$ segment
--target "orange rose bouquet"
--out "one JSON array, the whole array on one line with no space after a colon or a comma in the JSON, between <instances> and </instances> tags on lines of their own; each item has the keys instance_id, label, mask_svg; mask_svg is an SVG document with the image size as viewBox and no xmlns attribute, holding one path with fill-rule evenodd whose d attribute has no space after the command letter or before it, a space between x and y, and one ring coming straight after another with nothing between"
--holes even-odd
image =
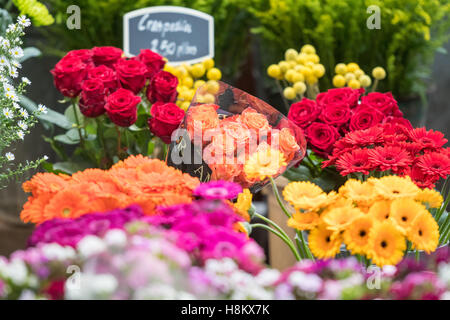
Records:
<instances>
[{"instance_id":1,"label":"orange rose bouquet","mask_svg":"<svg viewBox=\"0 0 450 320\"><path fill-rule=\"evenodd\" d=\"M303 158L306 148L306 143L302 130L290 120L268 104L240 90L219 81L219 88L213 100L205 85L199 88L187 111L184 119L179 128L173 133L167 160L168 164L199 178L203 182L211 180L223 180L235 182L246 188L250 188L254 192L258 190L269 181L269 177L275 177L281 174L288 168L296 164Z\"/></svg>"}]
</instances>

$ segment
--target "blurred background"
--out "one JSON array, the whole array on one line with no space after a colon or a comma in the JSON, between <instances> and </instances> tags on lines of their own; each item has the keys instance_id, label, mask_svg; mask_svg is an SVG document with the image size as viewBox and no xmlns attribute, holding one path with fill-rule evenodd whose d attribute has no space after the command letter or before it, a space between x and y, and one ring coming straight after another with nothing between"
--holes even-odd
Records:
<instances>
[{"instance_id":1,"label":"blurred background","mask_svg":"<svg viewBox=\"0 0 450 320\"><path fill-rule=\"evenodd\" d=\"M450 1L412 0L363 1L359 0L296 0L286 1L264 0L171 0L139 0L135 1L119 0L105 0L101 1L83 0L75 1L81 10L81 30L70 30L66 27L67 7L73 4L72 0L26 1L10 1L0 0L0 7L15 15L25 13L31 16L34 25L26 37L26 46L38 47L43 55L24 61L21 75L28 77L32 82L27 95L33 101L44 104L52 109L62 112L62 105L58 102L62 97L54 87L50 71L61 57L69 50L109 45L122 47L122 15L136 9L159 5L173 5L193 8L213 15L215 19L215 63L223 71L223 80L264 100L283 112L281 96L273 82L265 73L269 65L283 59L285 50L289 48L299 49L304 44L313 44L326 70L325 76L320 79L320 91L330 89L335 65L340 62L356 62L367 74L376 66L385 67L388 76L380 85L377 91L393 93L405 115L417 126L425 125L429 129L439 130L448 136L450 121L450 64L449 19ZM25 241L31 231L31 226L21 223L18 216L27 197L21 188L21 183L11 182L8 187L0 191L0 254L5 255L26 245ZM38 124L15 151L16 159L22 161L33 159L47 154L51 163L55 158L52 149L42 136L50 135L48 130ZM381 29L367 29L366 22L368 17L367 8L371 3L380 6ZM30 172L21 179L25 180L34 173Z\"/></svg>"}]
</instances>

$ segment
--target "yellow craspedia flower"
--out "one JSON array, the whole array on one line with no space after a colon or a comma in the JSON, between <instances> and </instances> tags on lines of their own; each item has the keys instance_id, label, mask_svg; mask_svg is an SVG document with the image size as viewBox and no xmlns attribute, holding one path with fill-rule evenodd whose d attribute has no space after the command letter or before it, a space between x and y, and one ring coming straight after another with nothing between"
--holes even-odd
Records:
<instances>
[{"instance_id":1,"label":"yellow craspedia flower","mask_svg":"<svg viewBox=\"0 0 450 320\"><path fill-rule=\"evenodd\" d=\"M275 64L271 64L267 69L267 74L271 77L276 79L280 79L279 78L281 75L282 74L280 66Z\"/></svg>"},{"instance_id":2,"label":"yellow craspedia flower","mask_svg":"<svg viewBox=\"0 0 450 320\"><path fill-rule=\"evenodd\" d=\"M182 81L182 85L188 87L188 88L192 88L194 83L194 82L193 78L189 76L185 76L184 78L183 76L181 83Z\"/></svg>"},{"instance_id":3,"label":"yellow craspedia flower","mask_svg":"<svg viewBox=\"0 0 450 320\"><path fill-rule=\"evenodd\" d=\"M440 208L443 202L443 198L441 194L437 191L432 189L426 188L425 189L421 189L415 198L415 200L420 202L426 205L430 208Z\"/></svg>"},{"instance_id":4,"label":"yellow craspedia flower","mask_svg":"<svg viewBox=\"0 0 450 320\"><path fill-rule=\"evenodd\" d=\"M178 98L185 101L191 101L193 99L195 92L194 90L188 89L186 90L184 90L179 93Z\"/></svg>"},{"instance_id":5,"label":"yellow craspedia flower","mask_svg":"<svg viewBox=\"0 0 450 320\"><path fill-rule=\"evenodd\" d=\"M36 26L47 26L53 24L55 20L48 10L46 6L38 1L34 0L13 0L14 5L19 9L20 13L28 16Z\"/></svg>"},{"instance_id":6,"label":"yellow craspedia flower","mask_svg":"<svg viewBox=\"0 0 450 320\"><path fill-rule=\"evenodd\" d=\"M338 63L335 67L335 73L341 75L345 75L347 72L347 66L343 63Z\"/></svg>"},{"instance_id":7,"label":"yellow craspedia flower","mask_svg":"<svg viewBox=\"0 0 450 320\"><path fill-rule=\"evenodd\" d=\"M304 65L308 60L309 55L305 53L299 53L296 59L296 61L299 65L300 64Z\"/></svg>"},{"instance_id":8,"label":"yellow craspedia flower","mask_svg":"<svg viewBox=\"0 0 450 320\"><path fill-rule=\"evenodd\" d=\"M338 232L328 230L324 224L321 224L311 230L308 237L308 244L311 251L314 256L320 259L324 259L331 258L335 257L340 251L340 247L342 242L342 239Z\"/></svg>"},{"instance_id":9,"label":"yellow craspedia flower","mask_svg":"<svg viewBox=\"0 0 450 320\"><path fill-rule=\"evenodd\" d=\"M353 62L349 63L348 63L346 67L347 67L347 72L354 72L359 69L360 69L359 65Z\"/></svg>"},{"instance_id":10,"label":"yellow craspedia flower","mask_svg":"<svg viewBox=\"0 0 450 320\"><path fill-rule=\"evenodd\" d=\"M203 76L205 74L206 70L203 64L202 63L198 63L193 65L190 71L194 78L199 78Z\"/></svg>"},{"instance_id":11,"label":"yellow craspedia flower","mask_svg":"<svg viewBox=\"0 0 450 320\"><path fill-rule=\"evenodd\" d=\"M353 89L358 89L362 86L361 85L359 81L355 79L351 79L348 83L348 87L349 87Z\"/></svg>"},{"instance_id":12,"label":"yellow craspedia flower","mask_svg":"<svg viewBox=\"0 0 450 320\"><path fill-rule=\"evenodd\" d=\"M294 69L297 65L296 61L292 60L290 61L288 61L289 67L289 69Z\"/></svg>"},{"instance_id":13,"label":"yellow craspedia flower","mask_svg":"<svg viewBox=\"0 0 450 320\"><path fill-rule=\"evenodd\" d=\"M318 209L322 206L327 203L327 196L320 187L308 181L301 181L297 182L292 182L287 185L282 192L284 199L297 209L306 210L313 210Z\"/></svg>"},{"instance_id":14,"label":"yellow craspedia flower","mask_svg":"<svg viewBox=\"0 0 450 320\"><path fill-rule=\"evenodd\" d=\"M368 212L368 215L372 217L374 219L381 222L390 218L391 208L391 201L389 200L379 200L374 203L370 208Z\"/></svg>"},{"instance_id":15,"label":"yellow craspedia flower","mask_svg":"<svg viewBox=\"0 0 450 320\"><path fill-rule=\"evenodd\" d=\"M209 93L208 93L204 95L203 96L203 103L214 103L216 102L215 97L213 94Z\"/></svg>"},{"instance_id":16,"label":"yellow craspedia flower","mask_svg":"<svg viewBox=\"0 0 450 320\"><path fill-rule=\"evenodd\" d=\"M344 87L346 83L345 77L339 74L334 76L332 81L334 86L338 88Z\"/></svg>"},{"instance_id":17,"label":"yellow craspedia flower","mask_svg":"<svg viewBox=\"0 0 450 320\"><path fill-rule=\"evenodd\" d=\"M307 58L307 62L312 62L310 63L318 64L320 61L320 57L316 54L308 54L306 60Z\"/></svg>"},{"instance_id":18,"label":"yellow craspedia flower","mask_svg":"<svg viewBox=\"0 0 450 320\"><path fill-rule=\"evenodd\" d=\"M213 59L211 58L209 58L207 59L202 62L206 70L208 70L214 67L215 63Z\"/></svg>"},{"instance_id":19,"label":"yellow craspedia flower","mask_svg":"<svg viewBox=\"0 0 450 320\"><path fill-rule=\"evenodd\" d=\"M286 61L280 61L278 64L279 67L282 73L285 73L290 67L289 63Z\"/></svg>"},{"instance_id":20,"label":"yellow craspedia flower","mask_svg":"<svg viewBox=\"0 0 450 320\"><path fill-rule=\"evenodd\" d=\"M307 76L306 77L306 82L310 85L316 84L318 82L318 78L312 74Z\"/></svg>"},{"instance_id":21,"label":"yellow craspedia flower","mask_svg":"<svg viewBox=\"0 0 450 320\"><path fill-rule=\"evenodd\" d=\"M294 71L296 70L290 69L285 72L284 77L287 81L292 83L294 82L293 80L293 76L298 72Z\"/></svg>"},{"instance_id":22,"label":"yellow craspedia flower","mask_svg":"<svg viewBox=\"0 0 450 320\"><path fill-rule=\"evenodd\" d=\"M295 61L297 57L298 53L295 49L291 48L290 48L286 50L285 55L285 60L288 61Z\"/></svg>"},{"instance_id":23,"label":"yellow craspedia flower","mask_svg":"<svg viewBox=\"0 0 450 320\"><path fill-rule=\"evenodd\" d=\"M354 71L353 72L355 76L357 80L358 79L362 76L364 75L364 71L360 69L358 69Z\"/></svg>"},{"instance_id":24,"label":"yellow craspedia flower","mask_svg":"<svg viewBox=\"0 0 450 320\"><path fill-rule=\"evenodd\" d=\"M302 53L311 54L315 54L316 52L315 47L309 44L305 44L307 45L302 46L301 51Z\"/></svg>"},{"instance_id":25,"label":"yellow craspedia flower","mask_svg":"<svg viewBox=\"0 0 450 320\"><path fill-rule=\"evenodd\" d=\"M340 195L350 199L355 202L359 205L365 206L369 206L375 202L378 198L373 186L371 183L364 182L354 179L349 179L344 185L340 187L339 192Z\"/></svg>"},{"instance_id":26,"label":"yellow craspedia flower","mask_svg":"<svg viewBox=\"0 0 450 320\"><path fill-rule=\"evenodd\" d=\"M189 108L190 104L190 101L185 101L181 102L181 103L179 107L185 111Z\"/></svg>"},{"instance_id":27,"label":"yellow craspedia flower","mask_svg":"<svg viewBox=\"0 0 450 320\"><path fill-rule=\"evenodd\" d=\"M300 72L294 71L294 74L292 76L292 83L301 82L302 82L306 79L304 77Z\"/></svg>"},{"instance_id":28,"label":"yellow craspedia flower","mask_svg":"<svg viewBox=\"0 0 450 320\"><path fill-rule=\"evenodd\" d=\"M351 80L357 79L355 78L357 77L353 74L355 73L347 72L344 76L345 79L348 84Z\"/></svg>"},{"instance_id":29,"label":"yellow craspedia flower","mask_svg":"<svg viewBox=\"0 0 450 320\"><path fill-rule=\"evenodd\" d=\"M299 81L300 82L295 82L293 86L294 89L297 94L301 94L301 95L305 93L307 89L306 86L307 85L303 82Z\"/></svg>"},{"instance_id":30,"label":"yellow craspedia flower","mask_svg":"<svg viewBox=\"0 0 450 320\"><path fill-rule=\"evenodd\" d=\"M313 74L318 78L322 77L325 73L325 67L321 64L318 64L314 65L312 69L313 69Z\"/></svg>"},{"instance_id":31,"label":"yellow craspedia flower","mask_svg":"<svg viewBox=\"0 0 450 320\"><path fill-rule=\"evenodd\" d=\"M354 219L364 214L363 212L357 208L347 207L342 207L340 208L334 208L327 212L322 215L322 220L326 225L328 229L335 231L343 231L347 226L351 224Z\"/></svg>"},{"instance_id":32,"label":"yellow craspedia flower","mask_svg":"<svg viewBox=\"0 0 450 320\"><path fill-rule=\"evenodd\" d=\"M361 85L361 86L366 88L370 86L372 82L370 77L367 75L363 75L359 77L359 81Z\"/></svg>"},{"instance_id":33,"label":"yellow craspedia flower","mask_svg":"<svg viewBox=\"0 0 450 320\"><path fill-rule=\"evenodd\" d=\"M372 71L372 75L375 79L379 80L383 80L386 76L386 71L381 67L375 67Z\"/></svg>"},{"instance_id":34,"label":"yellow craspedia flower","mask_svg":"<svg viewBox=\"0 0 450 320\"><path fill-rule=\"evenodd\" d=\"M283 90L283 94L286 99L291 100L295 99L296 97L296 91L291 87L287 87Z\"/></svg>"},{"instance_id":35,"label":"yellow craspedia flower","mask_svg":"<svg viewBox=\"0 0 450 320\"><path fill-rule=\"evenodd\" d=\"M252 194L249 189L245 188L247 189L242 190L244 191L238 195L237 200L233 205L235 209L241 217L243 217L246 221L250 221L250 217L248 211L250 210L252 202Z\"/></svg>"},{"instance_id":36,"label":"yellow craspedia flower","mask_svg":"<svg viewBox=\"0 0 450 320\"><path fill-rule=\"evenodd\" d=\"M401 229L405 231L411 226L412 222L416 217L418 215L424 212L428 212L424 206L411 198L403 198L401 199L397 199L392 201L391 206L391 211L390 218L394 220Z\"/></svg>"},{"instance_id":37,"label":"yellow craspedia flower","mask_svg":"<svg viewBox=\"0 0 450 320\"><path fill-rule=\"evenodd\" d=\"M409 176L402 177L396 176L387 176L377 179L371 179L367 180L372 183L374 187L376 192L381 196L386 199L393 199L409 197L410 198L415 198L420 191L419 187L413 182Z\"/></svg>"},{"instance_id":38,"label":"yellow craspedia flower","mask_svg":"<svg viewBox=\"0 0 450 320\"><path fill-rule=\"evenodd\" d=\"M214 80L208 80L206 84L206 91L211 94L217 94L220 88L220 86L218 82Z\"/></svg>"},{"instance_id":39,"label":"yellow craspedia flower","mask_svg":"<svg viewBox=\"0 0 450 320\"><path fill-rule=\"evenodd\" d=\"M267 178L271 177L281 172L282 168L287 165L285 157L283 153L276 149L271 148L267 145L251 155L248 160L244 167L244 171L248 178L252 179L256 179L263 180Z\"/></svg>"},{"instance_id":40,"label":"yellow craspedia flower","mask_svg":"<svg viewBox=\"0 0 450 320\"><path fill-rule=\"evenodd\" d=\"M202 86L206 83L204 80L196 80L194 83L194 89L197 89Z\"/></svg>"},{"instance_id":41,"label":"yellow craspedia flower","mask_svg":"<svg viewBox=\"0 0 450 320\"><path fill-rule=\"evenodd\" d=\"M217 68L212 68L208 70L207 74L207 78L210 80L220 80L222 76L222 75L221 71Z\"/></svg>"},{"instance_id":42,"label":"yellow craspedia flower","mask_svg":"<svg viewBox=\"0 0 450 320\"><path fill-rule=\"evenodd\" d=\"M320 218L318 214L317 213L312 211L304 213L297 211L296 211L291 218L288 219L287 225L298 230L310 230L317 226L320 222Z\"/></svg>"},{"instance_id":43,"label":"yellow craspedia flower","mask_svg":"<svg viewBox=\"0 0 450 320\"><path fill-rule=\"evenodd\" d=\"M367 247L367 257L373 260L372 262L381 267L385 265L395 265L402 260L404 252L406 249L406 242L404 237L396 226L388 220L375 223L370 232Z\"/></svg>"},{"instance_id":44,"label":"yellow craspedia flower","mask_svg":"<svg viewBox=\"0 0 450 320\"><path fill-rule=\"evenodd\" d=\"M412 243L412 247L415 249L422 250L429 254L430 253L436 250L439 243L439 227L435 220L429 212L423 212L416 217L413 221L407 232L407 237Z\"/></svg>"},{"instance_id":45,"label":"yellow craspedia flower","mask_svg":"<svg viewBox=\"0 0 450 320\"><path fill-rule=\"evenodd\" d=\"M362 215L354 219L349 226L347 226L343 234L343 239L346 246L349 251L353 254L366 254L367 247L370 231L374 223L374 219L368 215Z\"/></svg>"}]
</instances>

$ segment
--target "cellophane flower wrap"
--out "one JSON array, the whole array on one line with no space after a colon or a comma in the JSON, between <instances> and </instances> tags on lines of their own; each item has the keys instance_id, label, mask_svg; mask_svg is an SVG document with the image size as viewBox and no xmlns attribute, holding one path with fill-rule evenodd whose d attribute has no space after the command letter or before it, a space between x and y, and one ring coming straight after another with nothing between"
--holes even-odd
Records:
<instances>
[{"instance_id":1,"label":"cellophane flower wrap","mask_svg":"<svg viewBox=\"0 0 450 320\"><path fill-rule=\"evenodd\" d=\"M214 180L232 181L253 192L257 191L269 181L269 177L276 177L301 160L305 154L306 148L306 142L302 129L267 103L225 83L219 81L219 87L216 94L208 93L205 86L199 88L179 128L173 134L167 158L167 163L198 178L203 182Z\"/></svg>"}]
</instances>

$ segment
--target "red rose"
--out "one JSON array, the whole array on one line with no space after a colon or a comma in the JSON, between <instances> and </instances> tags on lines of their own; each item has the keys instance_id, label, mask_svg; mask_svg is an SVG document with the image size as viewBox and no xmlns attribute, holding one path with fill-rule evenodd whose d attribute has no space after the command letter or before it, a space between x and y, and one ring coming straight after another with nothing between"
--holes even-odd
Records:
<instances>
[{"instance_id":1,"label":"red rose","mask_svg":"<svg viewBox=\"0 0 450 320\"><path fill-rule=\"evenodd\" d=\"M174 130L176 130L184 118L185 112L181 109L174 103L169 103L157 102L151 106L151 112L152 118L148 119L148 124L151 132L155 135L159 137L164 143L169 144L171 141L171 136Z\"/></svg>"},{"instance_id":2,"label":"red rose","mask_svg":"<svg viewBox=\"0 0 450 320\"><path fill-rule=\"evenodd\" d=\"M150 80L158 71L162 70L166 62L164 61L162 56L155 52L148 49L142 49L137 57L138 60L145 64L147 68L146 77Z\"/></svg>"},{"instance_id":3,"label":"red rose","mask_svg":"<svg viewBox=\"0 0 450 320\"><path fill-rule=\"evenodd\" d=\"M87 71L86 69L87 65L83 63L81 59L76 57L64 57L56 64L54 69L51 72L54 78L54 83L56 87L64 96L72 98L76 97L80 93L81 89L82 82L86 75Z\"/></svg>"},{"instance_id":4,"label":"red rose","mask_svg":"<svg viewBox=\"0 0 450 320\"><path fill-rule=\"evenodd\" d=\"M135 123L137 119L137 105L141 102L141 98L135 95L129 90L121 88L116 91L107 97L107 102L105 106L105 109L111 121L117 125L124 127L128 127Z\"/></svg>"},{"instance_id":5,"label":"red rose","mask_svg":"<svg viewBox=\"0 0 450 320\"><path fill-rule=\"evenodd\" d=\"M104 106L106 101L105 92L105 88L102 82L95 79L91 79L83 81L82 88L81 97L79 103L81 113L87 117L95 117L99 116L105 112Z\"/></svg>"},{"instance_id":6,"label":"red rose","mask_svg":"<svg viewBox=\"0 0 450 320\"><path fill-rule=\"evenodd\" d=\"M109 93L111 93L118 89L120 85L119 81L116 74L114 70L104 65L100 65L102 66L95 67L89 70L88 73L88 79L97 79L101 81L106 89L107 89Z\"/></svg>"},{"instance_id":7,"label":"red rose","mask_svg":"<svg viewBox=\"0 0 450 320\"><path fill-rule=\"evenodd\" d=\"M364 89L353 89L346 87L340 88L331 89L326 92L321 93L317 95L316 101L319 106L323 106L325 107L330 104L336 104L334 103L345 104L352 108L357 107L357 103L361 94L364 93Z\"/></svg>"},{"instance_id":8,"label":"red rose","mask_svg":"<svg viewBox=\"0 0 450 320\"><path fill-rule=\"evenodd\" d=\"M147 97L153 104L157 101L166 102L175 102L177 95L176 89L178 85L178 80L175 76L168 72L164 71L160 71L156 73L152 79L148 89L147 90Z\"/></svg>"},{"instance_id":9,"label":"red rose","mask_svg":"<svg viewBox=\"0 0 450 320\"><path fill-rule=\"evenodd\" d=\"M306 134L308 141L311 145L314 151L323 156L327 155L332 151L333 145L340 137L338 130L334 127L327 124L317 122L313 122L306 130Z\"/></svg>"},{"instance_id":10,"label":"red rose","mask_svg":"<svg viewBox=\"0 0 450 320\"><path fill-rule=\"evenodd\" d=\"M387 116L394 115L392 116L397 116L401 117L403 115L399 108L396 100L395 100L390 92L386 93L372 92L367 95L362 97L361 102L366 105L373 107L381 112Z\"/></svg>"},{"instance_id":11,"label":"red rose","mask_svg":"<svg viewBox=\"0 0 450 320\"><path fill-rule=\"evenodd\" d=\"M378 124L382 121L384 117L383 113L372 107L360 104L354 113L350 121L350 130L354 131L355 130L361 130L370 128Z\"/></svg>"},{"instance_id":12,"label":"red rose","mask_svg":"<svg viewBox=\"0 0 450 320\"><path fill-rule=\"evenodd\" d=\"M88 65L93 63L92 58L93 54L91 50L89 49L81 49L77 50L73 50L68 52L65 57L73 57L81 59L83 63L88 64Z\"/></svg>"},{"instance_id":13,"label":"red rose","mask_svg":"<svg viewBox=\"0 0 450 320\"><path fill-rule=\"evenodd\" d=\"M137 60L132 60L120 59L115 65L117 75L123 87L132 91L136 94L145 86L146 80L146 75L147 69L145 65L141 62Z\"/></svg>"},{"instance_id":14,"label":"red rose","mask_svg":"<svg viewBox=\"0 0 450 320\"><path fill-rule=\"evenodd\" d=\"M95 47L92 49L93 57L93 61L96 66L103 65L105 65L111 68L113 67L116 62L120 59L123 53L124 52L120 49L115 47L109 46L106 46L102 47Z\"/></svg>"},{"instance_id":15,"label":"red rose","mask_svg":"<svg viewBox=\"0 0 450 320\"><path fill-rule=\"evenodd\" d=\"M306 127L314 121L316 120L320 112L320 110L315 101L307 99L308 98L303 98L301 101L293 104L291 106L288 113L288 118L292 121L298 126L302 128Z\"/></svg>"},{"instance_id":16,"label":"red rose","mask_svg":"<svg viewBox=\"0 0 450 320\"><path fill-rule=\"evenodd\" d=\"M321 112L320 117L321 120L326 123L338 127L345 124L350 120L351 116L351 110L347 104L337 103L332 103L334 104L329 104L324 107Z\"/></svg>"}]
</instances>

